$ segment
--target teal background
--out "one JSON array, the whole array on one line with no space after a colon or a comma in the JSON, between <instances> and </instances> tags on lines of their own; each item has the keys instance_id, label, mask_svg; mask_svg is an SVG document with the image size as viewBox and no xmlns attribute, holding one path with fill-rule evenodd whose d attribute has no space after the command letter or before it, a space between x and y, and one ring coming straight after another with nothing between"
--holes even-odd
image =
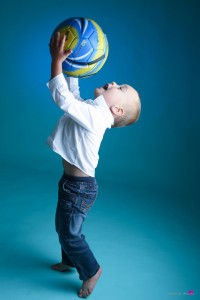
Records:
<instances>
[{"instance_id":1,"label":"teal background","mask_svg":"<svg viewBox=\"0 0 200 300\"><path fill-rule=\"evenodd\" d=\"M96 255L102 263L104 272L91 298L101 299L107 295L107 299L130 299L151 300L179 299L190 289L195 290L195 299L199 298L199 230L200 226L199 217L200 117L199 119L200 37L199 1L186 1L173 0L157 1L133 0L96 2L88 0L71 2L61 1L27 1L26 3L14 1L3 1L0 12L1 36L0 58L1 64L1 111L0 115L1 137L1 191L0 206L1 224L0 263L1 293L5 299L40 299L44 297L51 299L76 299L75 291L80 285L76 271L69 274L58 274L50 270L49 266L60 259L58 242L54 229L54 213L56 204L57 182L62 172L60 158L47 147L45 142L61 113L52 101L46 85L50 75L50 57L48 47L50 35L57 24L70 16L81 16L93 19L99 24L107 35L110 48L107 62L96 76L79 80L83 97L91 99L95 87L112 81L131 84L140 92L142 103L142 111L140 121L133 126L107 131L100 150L100 159L96 174L100 189L98 199L85 224L86 235Z\"/></svg>"}]
</instances>

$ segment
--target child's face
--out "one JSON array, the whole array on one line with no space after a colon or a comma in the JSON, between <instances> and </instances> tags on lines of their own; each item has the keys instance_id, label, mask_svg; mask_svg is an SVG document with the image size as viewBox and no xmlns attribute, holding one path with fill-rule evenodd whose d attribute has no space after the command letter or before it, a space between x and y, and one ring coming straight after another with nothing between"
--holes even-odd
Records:
<instances>
[{"instance_id":1,"label":"child's face","mask_svg":"<svg viewBox=\"0 0 200 300\"><path fill-rule=\"evenodd\" d=\"M102 87L96 88L94 92L96 98L97 96L103 95L104 98L109 107L113 106L114 105L120 105L124 106L129 104L130 99L135 99L133 98L137 97L137 92L130 86L125 84L121 85L116 84L118 83L113 82L112 83L108 83Z\"/></svg>"}]
</instances>

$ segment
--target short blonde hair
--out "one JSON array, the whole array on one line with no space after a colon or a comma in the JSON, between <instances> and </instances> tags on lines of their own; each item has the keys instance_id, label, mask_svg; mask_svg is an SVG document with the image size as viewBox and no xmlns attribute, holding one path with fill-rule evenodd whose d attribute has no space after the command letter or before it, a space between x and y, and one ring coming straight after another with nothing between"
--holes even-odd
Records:
<instances>
[{"instance_id":1,"label":"short blonde hair","mask_svg":"<svg viewBox=\"0 0 200 300\"><path fill-rule=\"evenodd\" d=\"M133 99L133 101L125 107L125 111L124 115L120 116L117 116L114 121L114 123L112 126L113 128L129 126L135 123L139 120L141 112L141 102L139 94L137 93L138 94L138 98L137 100Z\"/></svg>"}]
</instances>

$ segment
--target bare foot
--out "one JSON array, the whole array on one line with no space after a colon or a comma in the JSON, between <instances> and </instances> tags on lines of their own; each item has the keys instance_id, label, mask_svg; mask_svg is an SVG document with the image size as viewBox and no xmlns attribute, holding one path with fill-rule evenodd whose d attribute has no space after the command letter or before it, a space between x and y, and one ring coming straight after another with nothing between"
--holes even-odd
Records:
<instances>
[{"instance_id":1,"label":"bare foot","mask_svg":"<svg viewBox=\"0 0 200 300\"><path fill-rule=\"evenodd\" d=\"M70 270L72 268L70 266L66 265L61 262L62 263L58 263L56 264L51 266L52 269L60 272L63 272L67 270Z\"/></svg>"},{"instance_id":2,"label":"bare foot","mask_svg":"<svg viewBox=\"0 0 200 300\"><path fill-rule=\"evenodd\" d=\"M100 266L100 268L96 274L92 277L85 281L83 281L83 283L78 295L79 297L83 298L87 298L92 292L102 272L102 268Z\"/></svg>"}]
</instances>

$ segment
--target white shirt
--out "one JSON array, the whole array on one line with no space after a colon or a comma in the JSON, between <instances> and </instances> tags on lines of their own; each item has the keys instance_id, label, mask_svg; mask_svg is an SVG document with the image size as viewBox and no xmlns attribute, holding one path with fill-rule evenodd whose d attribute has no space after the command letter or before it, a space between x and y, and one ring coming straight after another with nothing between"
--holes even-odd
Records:
<instances>
[{"instance_id":1,"label":"white shirt","mask_svg":"<svg viewBox=\"0 0 200 300\"><path fill-rule=\"evenodd\" d=\"M111 128L114 122L114 119L111 112L102 95L93 100L92 99L84 100L80 97L79 87L77 78L69 77L65 79L64 75L61 73L49 81L47 85L55 102L65 113L59 120L54 130L47 140L48 145L63 158L71 164L74 165L88 175L94 177L99 158L98 153L103 136L107 128Z\"/></svg>"}]
</instances>

